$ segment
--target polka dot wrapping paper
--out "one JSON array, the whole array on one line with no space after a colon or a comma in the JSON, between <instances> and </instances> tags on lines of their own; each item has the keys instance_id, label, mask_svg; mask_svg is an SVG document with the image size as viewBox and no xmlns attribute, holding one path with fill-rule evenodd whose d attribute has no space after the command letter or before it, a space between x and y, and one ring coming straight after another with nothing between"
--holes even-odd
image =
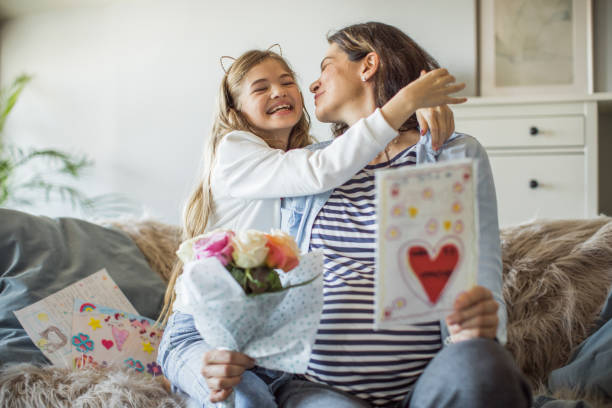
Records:
<instances>
[{"instance_id":1,"label":"polka dot wrapping paper","mask_svg":"<svg viewBox=\"0 0 612 408\"><path fill-rule=\"evenodd\" d=\"M457 161L376 171L377 211L378 220L375 289L375 328L394 328L400 325L443 318L450 311L457 295L475 285L478 266L478 241L477 178L475 162L468 160Z\"/></svg>"},{"instance_id":2,"label":"polka dot wrapping paper","mask_svg":"<svg viewBox=\"0 0 612 408\"><path fill-rule=\"evenodd\" d=\"M255 359L257 366L294 373L304 373L307 368L323 304L322 285L323 258L321 252L313 252L301 256L299 265L287 273L279 272L283 286L288 289L278 292L247 296L225 267L216 258L206 258L187 263L177 281L174 309L193 315L196 327L206 342L213 347L239 351Z\"/></svg>"}]
</instances>

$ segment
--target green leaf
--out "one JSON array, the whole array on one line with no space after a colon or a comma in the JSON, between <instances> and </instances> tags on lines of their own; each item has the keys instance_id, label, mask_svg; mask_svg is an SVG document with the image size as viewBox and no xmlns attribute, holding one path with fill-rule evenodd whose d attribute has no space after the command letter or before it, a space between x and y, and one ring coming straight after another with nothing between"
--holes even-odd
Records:
<instances>
[{"instance_id":1,"label":"green leaf","mask_svg":"<svg viewBox=\"0 0 612 408\"><path fill-rule=\"evenodd\" d=\"M67 174L75 178L79 177L81 171L86 167L93 166L93 161L89 160L86 156L78 157L74 157L68 153L53 149L46 149L42 150L32 149L27 153L18 148L17 153L18 158L15 167L21 166L34 159L46 159L52 163L57 162L60 166L59 172L62 173Z\"/></svg>"},{"instance_id":2,"label":"green leaf","mask_svg":"<svg viewBox=\"0 0 612 408\"><path fill-rule=\"evenodd\" d=\"M282 284L278 275L278 272L275 270L270 270L269 275L268 273L267 280L270 293L271 292L275 292L283 289Z\"/></svg>"},{"instance_id":3,"label":"green leaf","mask_svg":"<svg viewBox=\"0 0 612 408\"><path fill-rule=\"evenodd\" d=\"M23 74L18 77L8 89L3 89L1 93L0 106L0 132L2 132L4 127L5 122L9 114L12 110L18 99L26 84L30 82L32 78L31 75ZM7 94L8 92L8 96L4 96Z\"/></svg>"},{"instance_id":4,"label":"green leaf","mask_svg":"<svg viewBox=\"0 0 612 408\"><path fill-rule=\"evenodd\" d=\"M248 281L247 275L244 270L235 266L231 266L227 265L229 266L229 271L232 276L239 284L246 293L247 283L247 279Z\"/></svg>"}]
</instances>

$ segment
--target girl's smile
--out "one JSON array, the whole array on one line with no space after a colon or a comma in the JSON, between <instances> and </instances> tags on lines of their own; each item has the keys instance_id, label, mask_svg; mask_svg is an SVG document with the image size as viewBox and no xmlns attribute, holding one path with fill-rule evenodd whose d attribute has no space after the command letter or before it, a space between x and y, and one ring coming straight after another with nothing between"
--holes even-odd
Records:
<instances>
[{"instance_id":1,"label":"girl's smile","mask_svg":"<svg viewBox=\"0 0 612 408\"><path fill-rule=\"evenodd\" d=\"M242 82L240 94L238 101L238 108L258 135L266 140L273 140L286 143L293 128L301 118L303 110L302 96L293 76L288 72L284 66L275 59L267 58L249 70Z\"/></svg>"},{"instance_id":2,"label":"girl's smile","mask_svg":"<svg viewBox=\"0 0 612 408\"><path fill-rule=\"evenodd\" d=\"M293 110L294 112L294 108L291 103L290 103L286 101L279 101L281 102L274 103L271 108L267 111L268 114L273 115L283 115L290 114Z\"/></svg>"}]
</instances>

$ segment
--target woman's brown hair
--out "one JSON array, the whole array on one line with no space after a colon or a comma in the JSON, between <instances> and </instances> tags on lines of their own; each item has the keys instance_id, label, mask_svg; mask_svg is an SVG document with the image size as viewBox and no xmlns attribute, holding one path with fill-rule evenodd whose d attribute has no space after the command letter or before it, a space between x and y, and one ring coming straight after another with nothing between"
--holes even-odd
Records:
<instances>
[{"instance_id":1,"label":"woman's brown hair","mask_svg":"<svg viewBox=\"0 0 612 408\"><path fill-rule=\"evenodd\" d=\"M369 22L353 25L343 28L328 36L327 39L329 44L335 43L342 51L346 53L350 61L358 61L364 58L369 52L374 52L378 55L380 63L378 69L373 77L376 107L381 107L402 88L419 77L422 70L429 71L440 67L438 62L405 33L393 26L377 22ZM416 115L412 115L398 130L403 131L414 129L418 126ZM337 136L345 132L349 126L343 123L337 123L332 126L333 135Z\"/></svg>"}]
</instances>

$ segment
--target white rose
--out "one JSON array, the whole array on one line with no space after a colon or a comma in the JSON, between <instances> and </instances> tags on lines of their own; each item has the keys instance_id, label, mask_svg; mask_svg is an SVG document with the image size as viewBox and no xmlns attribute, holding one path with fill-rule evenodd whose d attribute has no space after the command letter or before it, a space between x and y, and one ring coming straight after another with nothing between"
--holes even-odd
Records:
<instances>
[{"instance_id":1,"label":"white rose","mask_svg":"<svg viewBox=\"0 0 612 408\"><path fill-rule=\"evenodd\" d=\"M193 260L194 260L194 253L193 246L194 242L203 237L200 235L183 242L181 244L176 252L177 255L181 261L185 264Z\"/></svg>"},{"instance_id":2,"label":"white rose","mask_svg":"<svg viewBox=\"0 0 612 408\"><path fill-rule=\"evenodd\" d=\"M253 230L248 230L244 231L237 231L232 241L234 247L233 258L236 265L243 268L251 268L263 265L268 253L267 243L267 239L263 233Z\"/></svg>"}]
</instances>

